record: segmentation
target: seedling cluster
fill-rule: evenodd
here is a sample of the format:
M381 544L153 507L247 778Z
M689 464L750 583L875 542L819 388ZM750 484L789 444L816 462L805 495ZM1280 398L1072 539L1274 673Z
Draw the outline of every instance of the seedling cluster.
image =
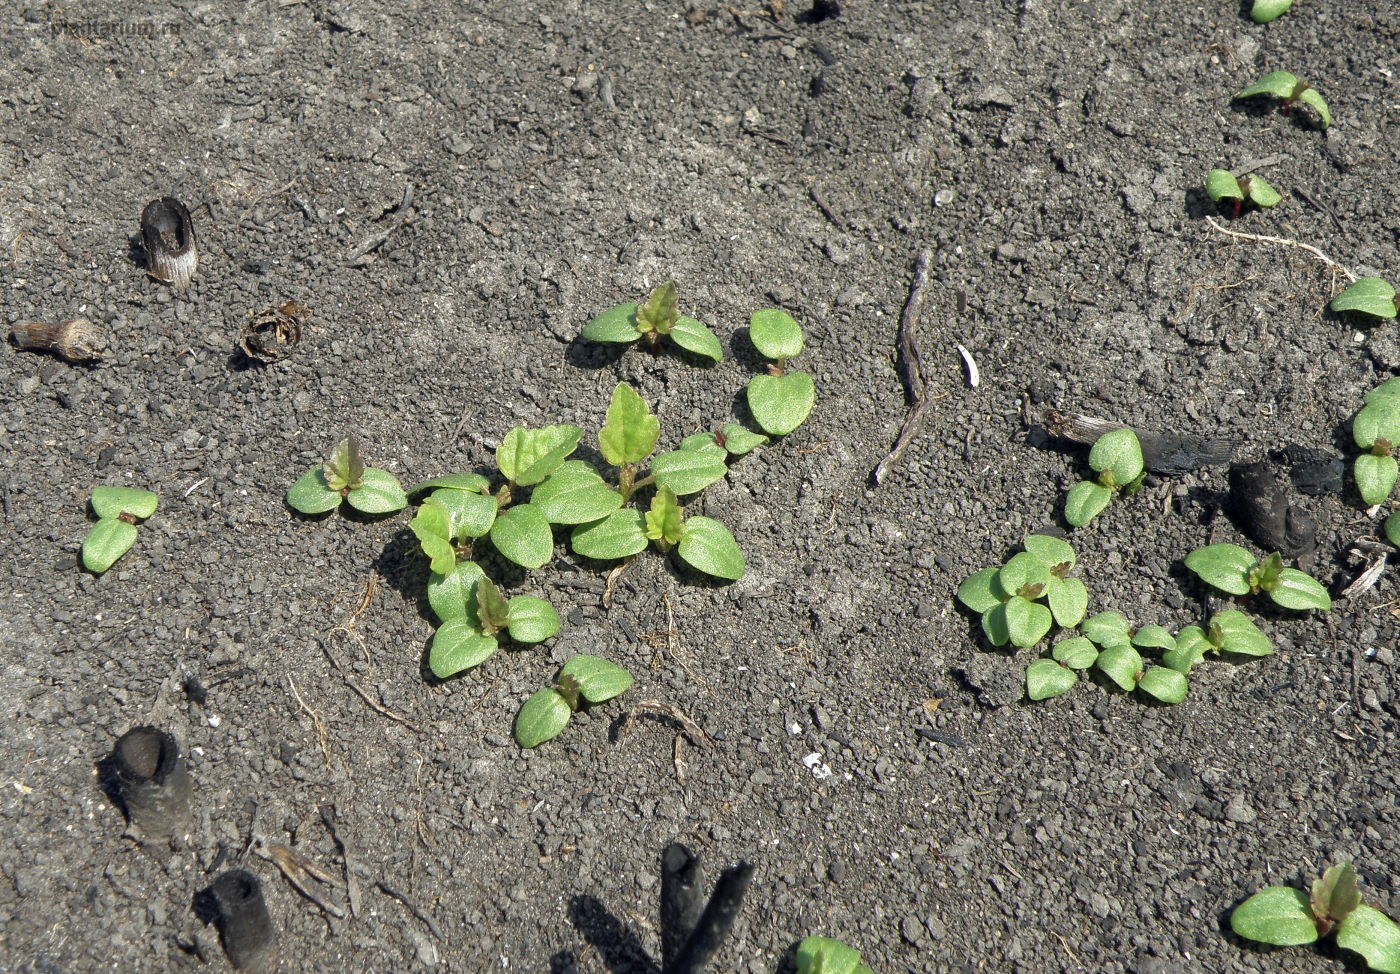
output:
M1093 444L1089 456L1089 465L1097 476L1095 480L1082 481L1070 490L1065 502L1065 519L1073 527L1082 527L1106 508L1117 492L1129 497L1140 490L1145 472L1141 445L1135 433L1128 429L1108 431Z
M158 505L158 496L153 492L137 488L114 486L98 486L93 488L90 500L91 508L98 518L83 542L81 556L84 567L95 574L103 574L134 545L138 534L137 524L153 515Z
M1236 934L1246 939L1278 946L1294 946L1310 944L1333 934L1338 947L1361 955L1371 970L1385 974L1400 974L1400 925L1382 912L1362 903L1353 865L1344 862L1329 868L1311 886L1310 895L1294 887L1282 886L1269 887L1249 897L1232 912L1229 923Z
M1203 581L1214 588L1232 595L1244 597L1266 593L1275 604L1282 608L1301 611L1331 609L1331 599L1325 588L1313 578L1302 571L1284 566L1281 554L1276 552L1261 560L1242 547L1227 542L1198 548L1186 556L1185 565Z
M590 321L583 330L582 337L593 342L628 344L644 339L650 352L660 354L663 339L667 338L682 349L715 362L723 359L721 343L709 327L696 319L679 314L677 289L674 281L667 281L653 289L643 302L622 304L607 310Z

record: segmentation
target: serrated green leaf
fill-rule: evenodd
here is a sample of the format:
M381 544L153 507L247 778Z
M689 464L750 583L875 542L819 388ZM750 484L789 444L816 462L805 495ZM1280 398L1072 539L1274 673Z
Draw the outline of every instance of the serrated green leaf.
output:
M1267 94L1282 98L1290 98L1297 85L1298 81L1297 76L1285 71L1274 71L1266 74L1258 80L1237 93L1233 98L1238 99L1251 97L1262 94Z
M507 625L510 619L510 608L492 579L484 575L475 584L476 620L481 631L487 635L494 636Z
M1135 648L1125 642L1103 648L1095 662L1096 669L1103 673L1122 690L1130 691L1136 687L1138 676L1144 669L1144 662Z
M1146 668L1138 682L1138 689L1166 704L1176 704L1182 702L1187 695L1188 685L1186 675L1173 668L1153 665Z
M682 449L657 455L650 464L650 471L656 483L671 490L678 495L686 495L696 493L724 478L728 471L725 454Z
M1249 575L1257 563L1255 557L1242 547L1227 542L1207 546L1194 550L1185 557L1185 565L1207 584L1227 593L1240 596L1250 593Z
M567 725L572 712L567 702L554 688L548 687L537 691L526 701L517 715L514 726L514 737L519 746L528 749L536 747L556 737Z
M721 342L706 325L691 317L680 315L669 334L670 339L687 351L715 362L721 361L723 357Z
M1368 507L1383 503L1390 497L1400 472L1400 468L1395 457L1391 455L1376 455L1367 453L1356 458L1353 471L1359 495Z
M89 531L82 545L82 560L85 568L95 574L104 573L134 545L138 532L136 526L116 517L106 517L98 520Z
M997 581L1003 591L1009 596L1019 595L1027 599L1034 600L1044 595L1052 576L1050 567L1034 555L1027 552L1021 552L1012 556L1000 570Z
M1052 659L1073 670L1083 670L1092 666L1098 655L1098 650L1090 640L1082 636L1075 636L1058 641L1052 648Z
M1120 613L1111 610L1101 612L1083 622L1080 628L1087 638L1102 647L1130 641L1129 632L1131 627L1125 617Z
M125 513L139 519L150 518L157 508L159 499L157 494L147 490L122 486L95 486L92 491L90 502L93 511L100 518L116 518Z
M1255 22L1261 24L1268 23L1280 16L1290 8L1293 0L1254 0L1250 15Z
M1267 591L1270 597L1280 607L1295 610L1327 610L1331 608L1332 600L1324 587L1309 575L1296 569L1284 568L1276 585Z
M509 600L508 616L509 618L508 629L511 638L520 643L537 643L550 638L560 630L560 621L557 613L551 604L543 599L530 596L516 596Z
M456 550L449 539L451 531L451 517L445 506L436 500L430 499L421 506L408 526L418 540L423 551L430 560L430 568L433 573L444 576L450 574L456 564Z
M575 527L570 536L570 547L577 555L602 560L613 560L629 557L646 548L648 541L644 530L645 516L641 511L625 507L596 522Z
M1262 208L1271 208L1279 203L1282 197L1269 183L1258 175L1248 176L1248 199L1256 205Z
M627 303L608 309L593 319L586 325L581 333L581 337L590 341L610 343L627 343L635 341L641 337L642 331L637 324L637 303Z
M730 423L721 428L724 441L723 447L730 456L742 456L769 442L769 437L750 430L737 424Z
M339 491L331 490L327 484L322 467L317 466L298 479L288 490L285 498L288 505L300 513L310 515L321 514L339 507L343 499Z
M1066 497L1064 515L1067 523L1073 527L1081 527L1086 524L1106 508L1112 497L1112 491L1100 484L1089 481L1081 481L1073 486Z
M1321 128L1325 129L1329 127L1332 121L1329 106L1323 97L1315 88L1309 87L1298 94L1298 101L1310 106L1318 113L1321 121Z
M957 599L971 611L980 614L1005 601L1008 596L1001 587L998 580L999 568L986 568L975 573L960 584L956 592Z
M1154 624L1148 624L1138 627L1130 640L1132 645L1139 648L1149 648L1167 651L1176 648L1176 641L1170 632L1162 626Z
M331 455L322 465L325 482L330 489L338 491L360 487L365 467L360 454L358 442L355 437L348 437L334 448Z
M1400 974L1400 927L1390 918L1380 911L1361 903L1340 924L1336 937L1338 946L1362 955L1370 969L1378 974Z
M490 530L498 513L499 503L494 496L452 488L439 488L431 495L430 500L442 505L449 514L449 538L456 540L484 537Z
M637 307L637 322L639 330L643 332L654 332L661 335L670 334L678 319L678 293L674 281L667 281L652 289L646 300Z
M431 572L427 585L427 596L430 607L441 624L451 619L466 619L472 626L477 627L475 588L476 583L484 576L484 572L478 564L472 561L462 561L455 564L447 574Z
M1013 645L1023 648L1034 646L1048 633L1053 623L1052 614L1047 607L1037 602L1033 602L1019 596L1013 596L1003 606L1008 636Z
M542 482L558 469L577 446L582 434L580 427L568 425L555 425L536 429L517 427L510 430L496 451L496 460L501 473L510 483L522 486L532 486Z
M1249 940L1281 946L1292 946L1313 943L1318 939L1318 931L1309 904L1309 898L1300 890L1289 887L1277 886L1264 889L1250 897L1233 911L1230 918L1231 929L1239 936Z
M570 525L591 523L605 517L622 506L623 496L606 482L587 462L574 460L565 463L531 494L530 504L541 511L550 523Z
M746 567L744 556L733 536L722 523L703 516L693 516L684 521L680 540L676 550L678 556L693 568L715 577L728 580L736 580L744 574Z
M815 401L815 387L812 377L804 372L792 372L781 376L757 375L751 379L746 389L746 398L750 411L758 425L769 435L782 436L792 432L808 418Z
M668 550L676 545L682 537L683 516L675 493L667 488L662 487L655 494L645 518L645 536L656 543L663 550Z
M1220 650L1240 655L1260 657L1272 654L1273 648L1269 639L1258 628L1248 616L1237 610L1225 610L1216 614L1212 619L1213 626L1219 631L1221 638Z
M495 637L482 632L473 625L471 620L463 617L456 617L443 622L434 635L429 649L429 668L439 679L446 679L482 663L497 650L498 644Z
M1006 613L1006 602L1000 602L983 613L980 620L983 633L991 644L996 647L1006 646L1010 641L1010 636Z
M467 472L441 476L420 482L408 488L406 492L408 496L412 497L430 489L451 489L479 493L484 493L488 491L490 483L487 478L479 474Z
M1143 458L1140 443L1135 433L1129 429L1111 430L1101 435L1091 448L1088 459L1090 467L1101 474L1111 473L1115 486L1125 486L1143 474Z
M627 383L618 383L613 391L604 426L599 434L600 449L608 463L620 467L640 462L654 450L659 434L659 421L642 398Z
M1027 552L1051 569L1062 575L1075 565L1076 555L1072 547L1061 538L1042 534L1029 534L1023 540L1023 546Z
M591 704L601 703L620 695L633 685L634 679L626 669L599 657L587 654L579 654L567 661L561 669L561 676L572 677L577 683L581 696Z
M1033 701L1048 699L1063 694L1072 688L1077 681L1077 674L1054 660L1041 658L1031 663L1025 671L1025 677L1027 697Z
M1205 185L1208 197L1213 201L1218 202L1223 199L1244 199L1238 180L1231 172L1221 169L1213 169L1208 172Z
M782 361L800 354L804 348L804 337L800 327L790 314L778 309L762 309L751 313L748 336L760 354L769 359Z
M498 516L490 532L491 541L500 553L509 560L528 569L538 569L548 562L553 554L553 535L547 518L530 504L520 504L507 509Z
M354 508L366 514L388 514L402 509L408 505L407 497L397 478L387 471L366 466L362 471L361 486L351 489L345 499Z

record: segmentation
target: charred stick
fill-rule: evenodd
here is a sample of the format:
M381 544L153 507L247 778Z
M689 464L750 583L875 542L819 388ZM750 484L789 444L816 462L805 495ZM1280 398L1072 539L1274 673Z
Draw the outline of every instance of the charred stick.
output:
M916 339L916 332L922 308L932 250L926 247L916 260L911 288L899 321L897 365L910 407L892 451L878 464L872 475L873 484L879 486L891 468L902 456L920 424L927 401L927 384Z

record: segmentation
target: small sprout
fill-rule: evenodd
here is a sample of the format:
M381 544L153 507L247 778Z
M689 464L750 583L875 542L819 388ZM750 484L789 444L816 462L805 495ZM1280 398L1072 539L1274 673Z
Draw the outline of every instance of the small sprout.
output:
M52 352L69 362L89 362L101 359L110 344L107 330L87 319L79 318L53 322L30 321L15 324L12 329L12 338L17 347L21 349Z
M1187 555L1185 565L1210 586L1235 596L1248 596L1266 592L1274 603L1284 608L1302 611L1313 609L1324 610L1331 608L1331 599L1325 588L1309 575L1296 569L1284 567L1281 555L1276 552L1259 562L1243 547L1225 542L1199 548Z
M1224 610L1214 615L1204 629L1198 626L1187 626L1177 634L1174 647L1163 653L1162 664L1185 675L1210 652L1260 657L1272 654L1273 648L1271 642L1245 614L1237 610Z
M1003 567L984 569L967 578L958 588L956 596L961 603L980 616L983 632L994 646L1014 645L1022 648L1036 645L1056 624L1066 627L1077 625L1086 611L1088 596L1082 581L1066 576L1076 563L1073 549L1062 539L1032 534L1024 538L1025 551L1012 556Z
M1089 456L1089 464L1098 476L1094 481L1081 481L1070 490L1065 502L1065 519L1073 527L1081 527L1106 508L1116 491L1129 496L1140 489L1145 470L1141 446L1135 433L1127 428L1106 432L1094 443Z
M184 204L171 196L147 203L141 215L141 231L148 272L152 278L179 288L189 287L199 260L192 217Z
M99 486L93 488L90 504L98 519L84 540L82 547L82 561L85 568L95 574L103 574L133 546L138 534L137 523L151 517L158 505L158 496L151 491L127 487Z
M353 508L365 514L386 514L396 512L408 504L407 496L396 477L386 471L366 466L361 458L357 440L351 436L338 445L326 461L306 473L287 490L286 501L294 510L307 515L321 514L338 508L343 499Z
M1236 177L1227 170L1215 169L1208 172L1206 180L1206 192L1212 201L1223 204L1229 201L1231 218L1238 217L1244 205L1249 204L1262 208L1270 208L1281 202L1282 196L1260 176Z
M1311 85L1301 81L1294 75L1285 71L1275 71L1267 74L1235 95L1235 100L1270 94L1281 99L1280 113L1287 114L1295 103L1300 101L1314 109L1320 118L1322 130L1331 125L1330 111L1325 100Z
M676 284L668 280L654 289L643 303L619 305L600 314L585 326L581 337L590 341L610 343L629 343L645 337L651 352L659 355L661 338L668 337L681 348L718 363L723 357L721 344L709 327L695 319L679 314Z
M1400 297L1388 282L1379 277L1362 277L1347 287L1330 302L1329 307L1335 313L1353 312L1381 319L1394 319L1400 306Z
M1269 887L1249 897L1231 913L1230 923L1233 932L1246 939L1279 946L1294 946L1312 943L1335 932L1337 946L1361 954L1370 969L1385 974L1400 974L1400 926L1380 911L1362 903L1353 866L1344 862L1329 868L1311 887L1311 896L1296 888L1281 886Z
M1359 494L1366 505L1373 506L1382 503L1389 498L1397 479L1397 462L1393 454L1396 445L1400 443L1400 395L1396 395L1396 387L1391 380L1374 389L1366 398L1366 403L1352 420L1353 439L1357 446L1365 452L1356 459L1353 470Z
M619 695L631 687L634 681L630 673L621 667L595 656L580 653L565 663L553 685L535 692L522 707L515 721L514 736L521 748L533 748L557 736L566 726L571 715L585 705L602 703Z
M445 679L482 663L497 651L499 635L504 632L518 643L539 643L554 636L560 628L559 616L547 601L531 596L518 596L506 600L494 583L478 569L466 574L473 579L474 605L462 613L447 617L435 634L429 652L429 667L438 678Z
M873 974L872 969L861 963L861 954L838 940L814 936L806 938L799 943L795 957L796 974Z
M768 374L753 377L747 386L746 397L750 411L758 424L769 435L782 436L792 432L808 418L815 401L815 387L812 377L806 372L786 372L787 360L802 352L805 346L803 334L795 319L779 309L762 309L753 313L750 320L749 337L760 354L771 360Z
M1268 23L1278 18L1291 7L1293 0L1254 0L1249 16L1257 23Z

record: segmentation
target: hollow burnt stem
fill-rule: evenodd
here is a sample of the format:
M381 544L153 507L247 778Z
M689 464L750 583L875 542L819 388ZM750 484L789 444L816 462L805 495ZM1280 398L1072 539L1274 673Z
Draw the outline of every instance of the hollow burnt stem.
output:
M147 204L141 215L142 240L146 255L148 273L155 279L179 288L188 287L196 270L198 257L195 233L190 213L183 203L173 197L165 197Z
M88 362L100 359L109 346L109 336L106 329L83 317L55 322L34 321L17 323L12 329L12 339L19 348L29 350L51 352L70 362Z

